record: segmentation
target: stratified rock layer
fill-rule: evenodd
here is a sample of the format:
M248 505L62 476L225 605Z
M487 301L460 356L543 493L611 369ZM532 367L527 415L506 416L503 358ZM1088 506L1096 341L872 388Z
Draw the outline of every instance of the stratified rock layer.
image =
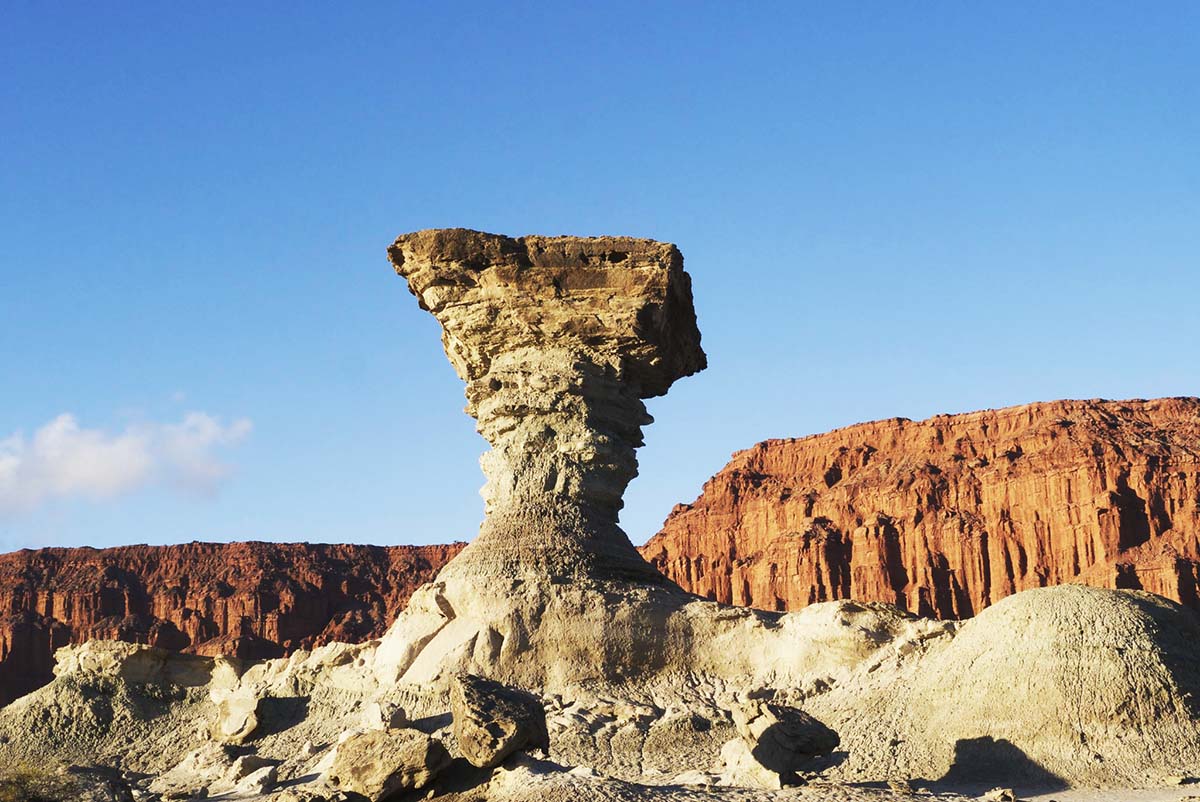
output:
M420 304L442 324L445 353L466 386L467 410L492 448L480 461L488 482L483 489L487 516L478 537L441 576L629 579L660 582L617 525L622 493L637 471L635 451L642 443L641 427L651 422L641 399L664 394L673 382L706 366L681 253L673 244L622 237L509 237L462 229L442 229L401 235L388 250L390 260Z
M688 590L723 602L775 610L796 609L815 602L847 598L891 603L909 611L946 618L965 618L1020 590L1072 582L1111 588L1143 589L1200 608L1200 398L1170 398L1150 401L1061 401L914 421L897 419L867 423L801 439L767 441L737 454L690 505L678 505L642 553L666 575Z
M167 546L134 546L97 550L91 548L26 550L0 555L0 705L50 681L56 648L93 639L114 639L211 655L222 654L254 659L278 656L332 641L357 642L382 635L415 588L426 582L463 547L459 544L444 546L373 546L256 543L195 543Z

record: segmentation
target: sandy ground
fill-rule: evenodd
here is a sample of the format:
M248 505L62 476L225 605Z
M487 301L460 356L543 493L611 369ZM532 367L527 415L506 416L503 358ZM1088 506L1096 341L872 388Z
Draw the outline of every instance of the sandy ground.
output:
M1187 799L1200 799L1200 783L1162 788L1136 789L1073 789L1030 796L1019 797L1032 802L1176 802Z

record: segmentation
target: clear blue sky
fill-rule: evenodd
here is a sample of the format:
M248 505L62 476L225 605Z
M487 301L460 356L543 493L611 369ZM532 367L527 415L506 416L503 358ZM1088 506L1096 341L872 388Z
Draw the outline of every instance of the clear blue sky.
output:
M0 20L0 547L247 539L419 543L471 538L482 515L477 458L486 447L463 412L462 388L440 350L437 328L390 270L384 249L399 232L455 225L508 234L626 234L673 241L685 252L711 368L649 404L655 417L622 521L640 543L737 450L767 437L798 436L869 419L954 412L1066 397L1200 395L1200 6L1194 3L411 3L8 3Z

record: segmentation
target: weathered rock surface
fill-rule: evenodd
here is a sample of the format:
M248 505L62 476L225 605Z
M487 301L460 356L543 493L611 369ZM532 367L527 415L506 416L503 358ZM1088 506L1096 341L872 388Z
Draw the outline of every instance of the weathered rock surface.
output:
M949 784L979 783L1049 787L1159 784L1171 774L1164 767L1200 759L1200 617L1174 603L1150 593L1066 585L1017 593L988 608L908 665L864 671L804 704L806 709L838 731L847 759L837 770L847 776L917 777L938 778Z
M635 451L642 443L641 426L652 422L641 399L664 394L673 382L706 367L681 254L674 245L622 237L508 237L460 229L423 231L398 237L387 253L419 303L441 323L446 355L467 386L467 412L478 420L478 431L493 447L480 461L488 481L482 491L488 514L478 536L442 576L508 577L530 575L540 578L589 576L659 581L616 524L622 494L637 470Z
M248 659L274 657L333 641L356 642L381 636L415 588L428 581L462 546L389 546L254 543L196 543L168 546L133 546L98 550L87 548L26 550L0 555L0 705L49 682L56 648L93 639L117 639L209 655L226 654Z
M363 795L373 802L378 802L403 789L420 789L429 784L450 762L450 756L440 742L421 732L409 728L384 731L374 731L356 734L338 745L337 752L327 776L330 783L338 789Z
M681 587L722 602L788 611L819 601L847 598L888 602L923 615L963 619L1020 590L1070 582L1113 588L1145 589L1197 609L1200 601L1200 398L1168 398L1150 401L1061 401L914 421L896 419L867 423L801 439L766 441L736 455L692 504L676 506L658 534L640 551Z
M244 744L253 736L259 725L258 710L259 699L247 692L229 694L218 702L217 719L212 731L212 738L219 743L233 745Z
M454 734L460 750L471 764L480 768L493 768L517 750L536 749L548 750L550 746L545 713L540 700L528 693L474 675L460 675L451 683L450 700Z

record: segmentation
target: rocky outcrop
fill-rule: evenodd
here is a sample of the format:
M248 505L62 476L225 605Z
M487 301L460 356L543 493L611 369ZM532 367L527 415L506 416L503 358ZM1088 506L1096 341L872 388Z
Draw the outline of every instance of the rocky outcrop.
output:
M368 546L257 543L196 543L168 546L133 546L100 550L53 548L0 555L0 705L49 681L56 648L93 639L116 639L208 655L222 654L253 659L278 656L332 641L356 642L380 636L413 592L461 549L461 544L442 546Z
M620 237L504 237L459 228L403 234L388 250L391 261L418 300L441 324L446 355L466 385L467 410L493 449L482 458L486 518L478 537L451 566L452 575L490 577L625 577L650 582L659 581L616 524L622 495L637 469L635 450L642 444L641 427L651 422L641 399L664 394L673 382L706 367L692 304L690 284L679 249L670 244Z
M949 618L968 617L1008 595L1026 589L1072 582L1111 588L1143 589L1200 608L1200 398L1171 398L1149 401L1061 401L914 421L895 419L862 424L811 437L766 441L736 455L692 504L677 506L641 553L682 587L721 602L788 611L832 598L883 601L920 614Z

